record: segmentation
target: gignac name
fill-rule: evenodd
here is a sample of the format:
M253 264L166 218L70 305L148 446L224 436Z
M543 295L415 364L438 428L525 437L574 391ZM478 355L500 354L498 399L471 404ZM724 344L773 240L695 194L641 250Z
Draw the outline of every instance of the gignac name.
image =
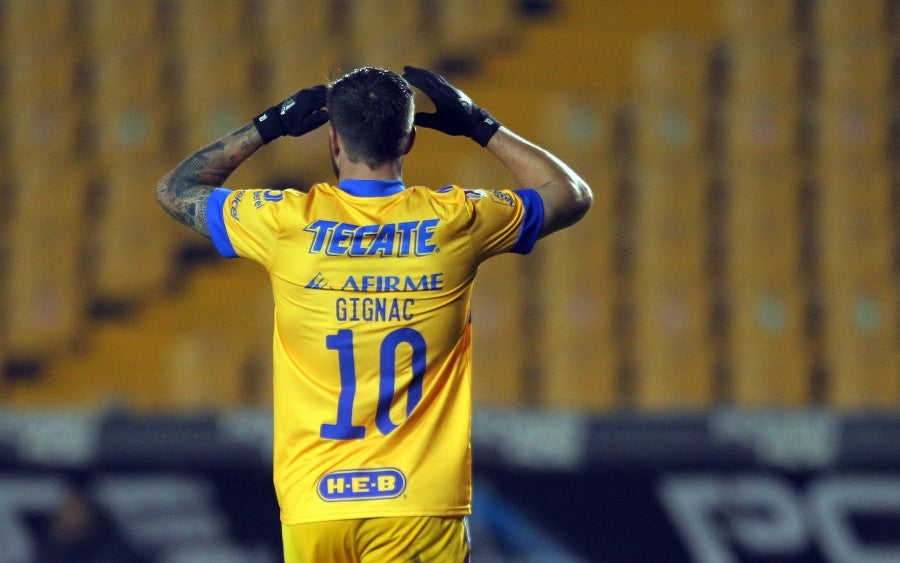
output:
M344 255L353 257L372 256L423 256L439 251L438 247L432 241L439 220L435 218L419 221L364 225L360 226L348 223L324 220L318 220L306 226L303 230L312 234L313 238L308 252L317 254L324 252L328 255Z

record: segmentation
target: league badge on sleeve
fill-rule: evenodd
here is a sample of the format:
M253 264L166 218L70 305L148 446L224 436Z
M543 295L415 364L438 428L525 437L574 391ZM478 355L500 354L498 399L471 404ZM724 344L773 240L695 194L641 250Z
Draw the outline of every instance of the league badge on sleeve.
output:
M498 203L512 207L516 204L515 203L511 195L500 190L492 190L490 193L490 197L493 202Z

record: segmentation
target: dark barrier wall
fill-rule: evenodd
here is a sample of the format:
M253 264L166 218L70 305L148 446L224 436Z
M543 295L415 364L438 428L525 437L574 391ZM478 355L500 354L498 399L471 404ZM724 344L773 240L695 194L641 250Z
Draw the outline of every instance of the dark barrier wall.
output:
M561 413L477 412L473 430L476 480L472 527L476 561L768 562L775 561L881 562L900 561L900 417L865 415L838 417L826 412L745 413L725 410L696 416L613 416L590 419ZM86 528L101 530L108 552L137 561L279 561L280 537L270 469L270 420L265 412L249 411L184 417L0 412L0 562L31 562L49 549L67 549L59 523L79 505Z

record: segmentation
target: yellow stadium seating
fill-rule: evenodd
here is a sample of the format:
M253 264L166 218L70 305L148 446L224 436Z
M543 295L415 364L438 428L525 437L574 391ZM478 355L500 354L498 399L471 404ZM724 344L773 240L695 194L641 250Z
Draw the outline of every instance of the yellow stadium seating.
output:
M811 369L813 352L806 327L808 300L802 269L801 157L798 150L801 127L801 47L792 32L794 14L791 2L728 2L729 29L736 31L726 44L729 71L723 123L724 163L723 181L727 192L724 224L726 297L728 313L727 354L729 367L728 398L736 404L748 407L801 406L812 400Z
M782 167L796 165L801 113L799 81L800 49L796 42L781 39L749 43L732 43L727 47L730 72L725 100L724 135L724 151L729 173L733 173L733 168Z
M891 51L878 31L883 22L883 3L863 2L850 8L846 2L828 1L821 4L819 41L820 95L814 110L817 145L814 173L818 188L816 237L820 245L820 279L823 319L825 371L827 376L826 399L838 408L889 408L897 403L900 392L900 372L897 339L898 280L892 265L897 226L891 202L892 162L889 155L891 110Z
M79 15L78 20L84 26L82 40L86 43L86 47L97 54L114 52L124 44L140 43L147 46L144 52L148 55L158 55L164 46L162 27L165 23L164 3L157 1L83 0L69 0L74 6ZM199 5L200 1L191 3Z
M730 375L727 396L737 405L748 408L796 408L810 404L813 398L811 376L811 349L805 328L807 316L807 300L802 292L793 288L797 283L782 283L776 279L766 284L760 284L752 288L732 288L729 297L728 351L730 356Z
M815 5L815 31L817 39L826 42L854 42L861 39L867 40L884 34L887 22L886 11L888 3L884 0L816 0Z
M437 46L426 33L423 23L425 13L423 9L424 3L401 0L356 0L348 5L346 36L348 45L350 68L366 65L384 67L401 73L404 65L427 67L433 67L433 53ZM491 2L481 2L479 8L483 11L491 8ZM493 21L501 24L509 18L501 18ZM385 40L371 41L371 37L383 37ZM453 2L454 6L466 2Z
M892 251L897 228L892 223L889 176L886 167L875 162L861 163L832 162L821 174L817 236L821 245L821 278L826 350L825 356L828 375L828 400L841 408L875 407L896 404L900 380L898 373L897 318L898 280L892 266Z
M527 404L533 400L530 382L526 379L530 375L529 364L531 359L530 342L526 335L530 322L526 307L524 290L526 277L522 258L517 256L504 256L486 263L480 268L472 302L473 358L474 363L472 384L473 402L477 405L511 406Z
M548 125L543 141L548 148L571 166L592 186L595 204L581 223L538 244L531 262L537 283L537 298L540 304L539 339L536 345L540 378L540 404L553 409L600 411L622 405L619 382L622 365L621 339L617 333L620 292L615 259L617 235L616 199L619 182L615 168L616 113L614 104L603 104L584 94L556 93L543 100Z
M874 37L867 37L844 43L828 42L817 46L819 64L820 98L825 104L856 103L871 105L889 105L891 101L890 95L892 64L891 46L888 42Z
M97 182L98 197L101 201L91 217L91 236L89 244L91 249L90 286L92 297L109 305L137 303L162 290L172 274L172 266L176 256L176 239L186 235L187 227L179 228L155 203L154 187L156 179L162 177L165 171L158 161L143 163L133 159L107 163L99 174Z
M770 37L784 37L793 34L796 30L797 25L796 16L796 3L792 0L723 0L722 5L722 16L724 23L724 32L729 39L740 41L754 41Z
M433 26L434 36L429 38L436 51L449 58L460 59L476 59L487 49L497 49L510 39L514 31L514 21L509 9L509 4L503 0L456 0L436 2L426 16L434 19L428 26Z
M22 53L42 44L69 43L75 39L75 11L78 3L69 0L5 0L0 25L3 31L0 35L0 46L9 53Z
M8 226L8 243L2 299L7 318L5 329L7 352L11 358L42 361L66 350L80 337L86 311L86 298L83 256L83 244L86 233L83 212L87 190L87 178L84 168L71 160L43 162L43 166L15 165L8 172L16 179L4 202L16 210Z
M713 400L712 344L709 323L711 318L709 277L706 247L705 185L701 182L672 182L658 175L644 177L635 184L635 209L632 227L639 235L634 238L633 272L629 297L634 314L633 346L636 369L637 405L648 408L700 408Z
M398 69L407 64L473 71L447 76L508 127L544 146L575 168L594 187L595 205L583 222L540 243L531 258L502 257L481 268L473 304L475 402L480 405L599 411L624 407L654 410L703 409L724 401L751 408L806 406L821 401L840 409L895 409L900 402L895 200L896 166L891 158L896 42L900 11L888 0L698 0L672 3L560 0L545 20L527 19L510 10L509 0L414 2L399 0L219 1L1 0L0 10L0 163L8 172L0 187L7 208L0 216L5 261L0 267L0 361L33 357L48 361L39 378L6 386L3 402L12 405L87 405L119 400L142 409L203 409L270 402L271 303L264 272L251 262L216 263L179 279L175 256L180 245L209 247L209 242L167 218L152 200L155 181L182 158L303 87L324 83L363 63ZM515 182L487 151L477 151L470 143L419 127L416 147L404 162L406 182L438 187L452 182L472 188L508 188ZM299 186L332 178L324 128L298 139L285 139L263 148L226 183L228 187ZM86 319L90 299L140 302L132 317ZM726 63L720 89L710 71L714 54ZM216 318L253 318L249 326L235 330ZM419 94L417 106L426 112L431 104ZM179 292L162 291L175 280Z
M715 400L714 360L709 323L710 313L709 289L694 282L672 275L664 279L659 279L656 287L636 290L634 298L634 405L642 410L696 410L708 408Z
M636 405L648 409L703 408L714 399L713 351L710 330L710 292L707 259L707 194L709 179L709 163L704 157L707 108L704 88L708 71L708 46L678 37L662 35L646 41L636 53L638 91L635 104L634 151L634 217L632 227L635 231L631 304L634 314L633 347Z
M93 258L90 283L92 296L107 303L133 302L162 289L171 272L177 238L183 231L174 229L163 213L153 205L155 183L174 163L169 162L166 132L167 109L161 101L166 95L163 83L164 60L162 50L145 23L133 34L106 32L108 18L122 8L113 2L96 6L92 23L97 34L104 37L86 58L93 69L93 92L88 109L94 137L93 171L99 204L91 212L91 254ZM154 21L145 7L138 22Z
M78 141L79 119L77 98L74 88L78 62L78 53L65 43L49 43L14 53L7 62L8 80L3 102L9 135L9 155L16 161L36 164L46 160L47 155L59 152L74 153Z
M838 287L827 290L824 294L825 332L826 392L828 404L840 410L882 410L895 412L900 396L900 354L898 350L896 329L898 321L897 284L878 280L867 284L861 283L854 288Z

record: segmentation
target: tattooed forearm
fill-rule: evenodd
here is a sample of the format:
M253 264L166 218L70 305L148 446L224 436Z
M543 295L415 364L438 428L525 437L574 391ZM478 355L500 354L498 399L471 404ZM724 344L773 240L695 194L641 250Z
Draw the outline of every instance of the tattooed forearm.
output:
M157 201L174 218L205 236L209 236L205 213L206 203L211 192L222 185L236 168L263 144L254 125L251 123L206 146L184 160L158 182L156 190Z

